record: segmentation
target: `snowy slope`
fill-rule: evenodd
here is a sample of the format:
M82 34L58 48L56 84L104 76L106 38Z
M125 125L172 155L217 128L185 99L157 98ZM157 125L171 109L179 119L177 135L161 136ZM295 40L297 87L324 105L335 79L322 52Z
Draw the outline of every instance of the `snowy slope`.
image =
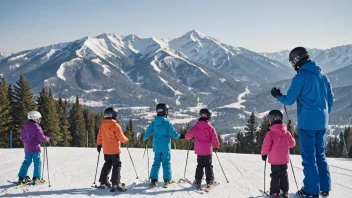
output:
M15 190L9 182L17 180L17 172L23 160L23 149L1 149L0 152L1 159L5 159L0 166L0 197L92 197L97 197L99 196L110 197L114 194L107 191L103 191L90 188L93 183L96 165L97 153L95 148L48 148L50 172L51 188L48 184L26 187L30 190L24 193L22 188ZM138 181L135 174L126 149L123 148L121 156L122 166L122 181L129 185L136 180L138 184L135 189L122 193L115 193L120 197L207 197L214 198L223 197L234 198L263 197L258 189L263 189L264 181L263 171L264 163L259 155L231 154L219 153L219 157L230 183L226 182L215 156L213 158L214 172L216 180L222 184L206 195L197 193L190 185L182 183L176 184L167 189L158 188L155 192L147 192L147 184ZM352 172L351 165L352 161L343 159L328 159L332 176L332 187L331 198L350 197L352 190ZM186 151L176 150L172 150L172 161L173 179L178 182L183 176L186 155ZM132 157L136 166L139 176L143 181L147 176L147 160L142 161L143 149L130 149ZM298 182L298 186L302 186L303 172L302 174L301 160L299 156L292 156L292 161ZM193 180L196 163L196 155L191 151L189 157L188 165L186 175L188 179ZM293 192L297 191L290 167L289 169L290 189L290 197L296 197ZM267 167L266 188L269 189L269 182L270 166ZM103 163L102 156L100 159L98 175ZM149 150L150 160L152 163L153 155L152 150ZM32 168L30 168L29 175L31 176L32 172ZM45 170L45 179L47 176L47 170ZM160 182L163 175L159 175Z
M11 55L11 53L4 52L0 52L0 61L5 58Z

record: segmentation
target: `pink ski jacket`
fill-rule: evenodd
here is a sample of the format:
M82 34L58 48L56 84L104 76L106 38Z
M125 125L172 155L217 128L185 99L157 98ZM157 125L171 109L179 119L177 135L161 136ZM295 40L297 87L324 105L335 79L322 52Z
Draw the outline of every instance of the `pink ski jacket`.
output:
M185 135L185 139L188 140L195 138L194 149L195 147L195 154L203 156L207 156L212 154L212 145L213 143L215 148L219 148L220 144L217 136L216 131L209 121L198 121L192 129Z
M285 124L277 124L270 126L270 131L266 134L262 147L261 154L264 155L268 155L268 161L270 164L277 165L281 165L288 164L290 159L289 149L294 147L296 143L290 132L287 129Z

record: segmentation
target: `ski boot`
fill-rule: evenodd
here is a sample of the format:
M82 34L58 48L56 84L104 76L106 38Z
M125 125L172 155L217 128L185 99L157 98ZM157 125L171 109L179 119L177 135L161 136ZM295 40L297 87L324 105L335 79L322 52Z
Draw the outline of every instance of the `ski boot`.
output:
M302 187L301 190L299 190L296 194L301 197L306 197L315 198L319 198L319 195L313 195L309 194L304 191L304 187Z
M119 184L113 184L111 188L110 192L122 191L126 191L126 189L122 186Z
M273 198L279 198L279 194L277 193L272 193L271 196Z
M99 187L97 188L104 189L111 188L111 184L110 183L106 184L107 183L101 183Z
M37 185L42 183L44 182L40 179L35 177L33 177L32 181L32 185Z
M28 176L24 177L26 178L20 177L19 178L17 184L18 185L22 185L28 183L32 182L31 181L30 177Z
M197 187L199 189L201 186L201 180L197 180L197 179L193 181L193 185Z
M155 188L158 182L158 180L152 179L151 178L150 187L151 188Z
M321 194L323 196L328 197L329 195L329 191L321 191L320 195Z
M212 184L213 186L214 181L207 181L207 188L209 188Z
M282 192L282 194L283 198L288 198L289 196L288 197L288 192Z
M163 188L168 188L170 184L175 183L171 180L164 180L164 184Z

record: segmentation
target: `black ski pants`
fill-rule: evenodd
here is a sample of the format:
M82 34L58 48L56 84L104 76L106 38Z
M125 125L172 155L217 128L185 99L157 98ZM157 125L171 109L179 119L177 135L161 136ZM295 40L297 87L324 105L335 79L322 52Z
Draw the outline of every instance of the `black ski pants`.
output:
M286 163L285 165L271 165L271 174L270 193L280 193L280 189L281 190L284 192L288 192L289 188L289 183L287 171L288 167Z
M104 154L104 158L105 162L102 168L100 177L99 182L102 184L106 184L106 186L109 182L108 181L108 176L110 173L112 167L112 172L111 179L112 185L116 185L120 184L120 182L121 174L120 176L121 166L120 155L118 154L111 154L113 155Z
M213 183L214 179L213 167L212 162L212 155L204 156L197 155L197 166L196 171L195 178L199 183L202 179L204 174L204 169L205 167L206 181L208 183Z

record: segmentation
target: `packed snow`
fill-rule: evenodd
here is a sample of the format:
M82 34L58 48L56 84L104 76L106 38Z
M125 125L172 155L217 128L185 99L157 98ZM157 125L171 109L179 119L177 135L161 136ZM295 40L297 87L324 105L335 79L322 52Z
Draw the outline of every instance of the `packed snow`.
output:
M12 183L17 180L17 174L24 157L23 149L0 149L0 153L1 159L5 159L0 165L0 197L55 197L59 198L66 197L96 197L100 196L109 197L115 196L124 197L196 197L202 197L217 198L221 197L238 198L259 198L264 197L260 191L264 186L264 163L261 159L261 155L238 154L218 153L219 158L228 179L230 183L227 183L214 153L213 160L214 172L216 181L220 182L220 186L213 189L210 193L206 194L204 192L196 191L194 187L179 180L183 177L187 152L183 150L171 150L172 177L177 182L166 190L159 185L155 191L147 190L148 184L142 181L148 178L147 159L142 160L144 149L129 149L140 180L137 179L130 158L126 149L122 147L121 160L122 164L121 175L121 181L128 185L137 182L136 187L131 190L124 192L110 193L109 190L98 190L90 187L93 185L98 155L96 148L64 148L54 147L48 149L49 166L51 187L48 187L48 183L36 186L27 186L16 189ZM328 160L332 176L332 190L330 196L332 198L349 197L352 193L352 176L351 159L337 159L329 158ZM299 187L302 187L303 173L300 156L292 156L292 162ZM193 182L196 165L196 155L190 150L186 174L186 177ZM290 167L288 171L290 183L289 197L299 197L293 194L297 191L292 172ZM268 164L266 172L266 189L269 189L270 177L270 167ZM101 155L98 170L98 178L104 161ZM149 149L149 162L153 162L153 154L152 149ZM44 178L48 181L47 168L45 168ZM29 170L28 176L32 176L32 165ZM162 181L162 171L160 171L159 177L159 181ZM206 182L203 181L203 188ZM24 189L29 189L25 193Z

